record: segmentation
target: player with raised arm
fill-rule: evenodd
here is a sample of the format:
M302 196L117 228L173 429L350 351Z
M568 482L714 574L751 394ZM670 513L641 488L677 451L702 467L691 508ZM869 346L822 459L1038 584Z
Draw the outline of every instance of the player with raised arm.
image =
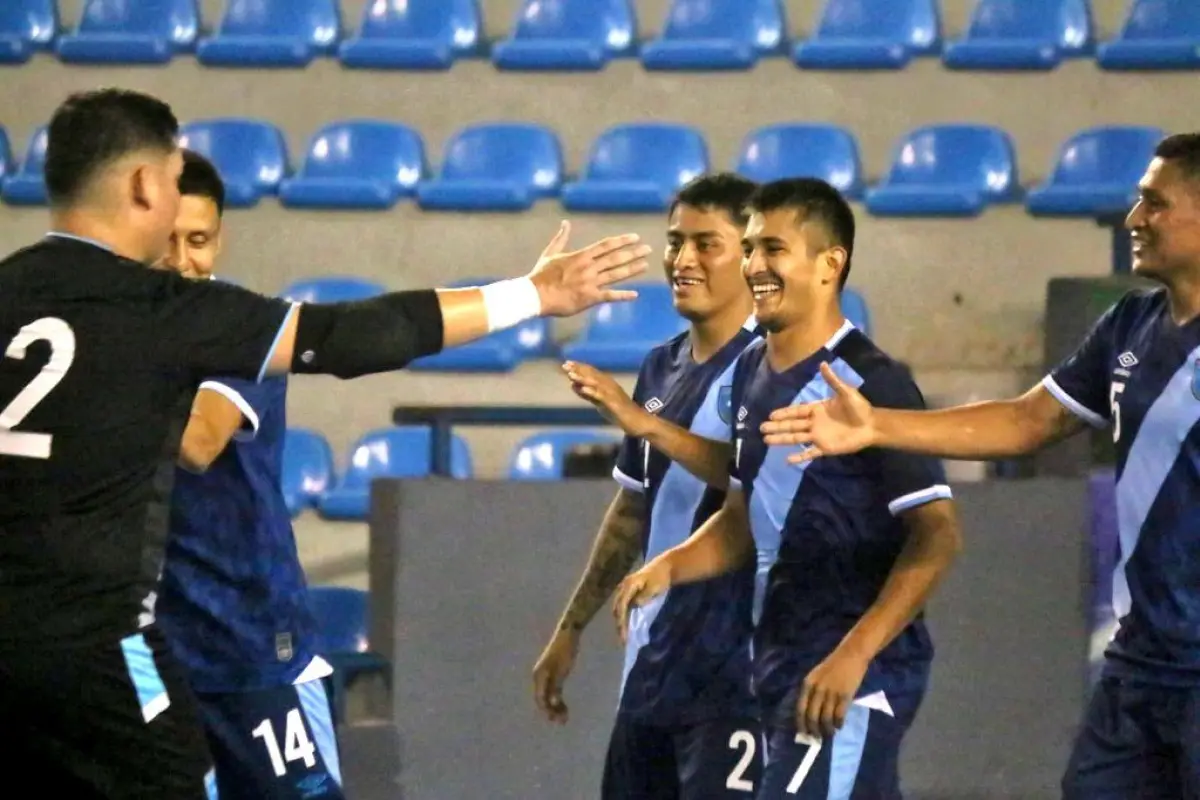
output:
M644 414L628 421L632 430L699 475L711 475L716 464L731 465L732 483L724 506L684 543L658 556L622 583L613 610L623 631L634 617L634 607L656 602L665 591L757 563L753 650L754 683L765 725L766 761L759 800L900 797L898 763L901 740L915 718L926 689L933 649L923 617L924 605L959 550L961 533L940 461L879 450L796 469L786 463L786 451L766 446L758 429L771 411L794 400L828 396L830 388L817 366L832 361L838 374L883 405L920 409L924 400L905 368L886 355L841 315L839 298L850 268L855 222L849 205L834 188L819 180L792 179L763 185L751 200L743 269L754 296L755 314L767 337L740 356L732 382L732 404L737 413L733 442L708 440Z
M565 225L528 276L482 288L400 292L352 303L301 306L216 281L192 281L172 272L147 269L166 255L179 211L182 157L177 145L178 123L169 106L150 96L116 88L72 95L56 109L49 124L45 174L51 209L51 234L0 262L0 510L0 714L12 734L0 750L0 764L10 774L34 773L44 794L62 790L74 798L205 798L212 784L211 761L193 696L153 617L153 598L163 557L175 461L198 383L213 374L254 380L291 371L352 376L404 368L413 359L540 315L571 315L600 302L630 297L608 286L644 271L647 249L633 236L609 238L578 252L564 253Z
M255 381L215 376L201 382L183 435L172 500L168 542L156 607L157 620L196 694L214 762L217 789L222 800L301 800L342 798L340 763L330 706L322 681L333 668L316 653L315 623L308 604L306 582L281 484L282 456L287 429L287 377L280 375ZM180 210L165 266L196 280L212 279L222 244L225 187L215 167L200 154L184 150Z
M1073 355L1021 397L928 412L900 411L874 407L873 399L822 368L835 393L828 401L777 410L762 428L770 445L807 445L789 459L804 466L818 457L851 453L864 448L888 448L958 459L1003 458L1027 454L1089 426L1110 426L1117 453L1116 485L1120 554L1113 581L1113 604L1119 623L1063 779L1063 796L1069 800L1124 800L1128 798L1200 798L1200 548L1200 239L1200 132L1167 137L1159 145L1139 185L1139 197L1124 223L1132 231L1134 272L1163 284L1161 288L1128 293L1102 316Z
M636 614L627 644L617 717L608 748L601 797L616 800L639 798L710 800L752 796L761 770L760 728L750 686L749 654L753 569L744 569L715 580L672 590L663 602ZM614 392L621 400L707 436L729 438L731 422L729 396L732 367L745 346L757 340L749 292L739 272L746 203L756 185L737 175L726 173L698 177L680 189L669 211L664 267L676 310L691 323L687 331L652 349L642 364L632 401L612 379L581 363L563 365L580 392ZM724 489L710 488L636 437L625 437L613 475L620 487L602 522L588 564L550 642L534 668L535 701L551 721L567 721L561 686L573 667L583 630L639 558L651 558L683 541L724 502ZM582 374L598 379L585 389L576 379Z

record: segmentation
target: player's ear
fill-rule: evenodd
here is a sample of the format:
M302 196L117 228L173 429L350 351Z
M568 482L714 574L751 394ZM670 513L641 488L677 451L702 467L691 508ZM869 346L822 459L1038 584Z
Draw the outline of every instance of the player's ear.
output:
M154 193L148 164L143 162L136 165L129 175L129 186L130 196L135 207L141 210L147 210L151 207Z
M842 246L834 246L824 252L821 259L822 271L822 283L829 284L837 284L844 269L847 261L848 255L847 251Z

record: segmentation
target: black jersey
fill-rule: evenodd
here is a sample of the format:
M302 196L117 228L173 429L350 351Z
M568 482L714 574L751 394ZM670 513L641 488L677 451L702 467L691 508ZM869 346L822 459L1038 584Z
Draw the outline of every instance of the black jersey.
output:
M221 282L193 281L118 256L96 243L55 234L0 261L0 655L13 656L28 648L46 649L117 640L152 622L154 591L162 563L175 461L194 394L201 379L216 374L260 380L293 305Z

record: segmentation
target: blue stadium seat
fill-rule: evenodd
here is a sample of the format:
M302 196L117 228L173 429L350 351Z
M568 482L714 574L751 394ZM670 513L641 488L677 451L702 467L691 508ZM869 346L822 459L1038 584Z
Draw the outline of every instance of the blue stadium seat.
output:
M600 134L593 144L583 173L578 181L565 184L562 190L562 204L567 210L578 211L642 213L665 211L675 193L684 183L710 170L707 144L699 130L688 126L664 123L616 125Z
M227 6L215 35L201 40L197 49L197 58L203 65L229 67L305 67L317 56L335 54L341 27L337 0L227 0Z
M528 437L518 444L511 457L508 476L509 480L540 481L559 480L563 478L564 461L569 452L578 446L619 444L622 439L610 433L582 430L543 431Z
M428 70L449 69L457 59L478 54L483 38L483 25L476 0L410 0L400 3L368 2L364 8L358 35L343 42L339 48L339 57L343 65L350 68Z
M793 59L802 68L833 70L900 69L907 65L913 56L936 54L942 47L940 17L936 0L826 0L819 22L811 38L797 43L793 51Z
M540 70L563 71L601 70L612 58L633 55L636 49L637 23L631 0L522 0L511 37L495 44L492 51L493 63L500 70Z
M864 187L861 162L856 140L850 132L836 125L785 123L762 127L750 132L743 141L736 172L756 182L767 182L784 178L813 177L827 181L850 199L855 200L861 197Z
M289 428L286 432L282 457L281 488L289 510L294 518L305 509L313 506L318 498L328 489L334 479L332 450L326 439L318 432L303 428Z
M5 180L14 172L15 168L12 148L7 133L2 126L0 129L0 186L1 188Z
M1192 0L1133 0L1119 34L1114 39L1099 46L1097 60L1101 68L1109 70L1188 70L1200 68L1200 4Z
M563 359L583 362L601 369L623 372L636 371L651 348L687 329L687 322L674 310L671 287L665 283L638 284L630 287L638 291L639 297L631 302L601 304L588 313L584 329L578 338L563 348Z
M308 588L308 604L315 620L317 652L334 668L334 674L328 678L335 725L345 722L345 691L347 686L363 674L381 674L389 686L391 678L388 661L382 656L372 651L369 640L369 595L363 590L338 586L313 586Z
M367 299L383 294L386 290L382 285L375 282L348 276L323 276L294 282L280 291L279 296L296 302L313 303L331 303Z
M872 322L869 308L864 297L855 289L847 286L842 289L840 301L841 310L844 317L852 323L867 336L872 336Z
M978 0L965 35L962 39L947 44L943 56L944 65L954 69L993 70L1051 70L1065 58L1091 55L1094 44L1089 0Z
M876 216L934 216L967 217L979 215L989 204L1010 202L1020 198L1020 185L1013 143L1006 132L989 125L930 125L916 129L902 138L896 148L890 170L881 183L866 193L866 208Z
M335 486L322 495L318 501L318 511L326 519L365 519L369 508L370 486L372 481L379 478L413 479L429 477L431 470L431 430L424 426L395 426L371 431L358 440L352 448L349 463ZM472 464L469 450L464 439L454 435L451 448L451 473L454 478L465 479L472 477Z
M549 320L542 318L535 318L512 328L496 332L482 338L412 362L407 369L414 371L441 372L509 372L525 360L548 357L556 354L556 347L551 337ZM495 278L476 278L453 282L450 288L462 288L484 285L493 282Z
M761 57L779 53L785 40L786 28L785 16L779 0L673 0L661 37L643 44L640 60L647 70L735 70L752 68Z
M269 122L242 118L224 118L190 122L182 127L180 134L181 146L198 151L209 158L217 167L225 183L227 208L249 208L255 206L262 197L275 194L281 181L289 173L289 161L286 144L281 131Z
M440 175L416 187L419 207L429 210L480 211L522 211L530 209L537 200L558 195L563 180L563 159L559 141L555 133L544 126L519 123L484 123L467 127L453 134L446 143Z
M178 53L191 51L196 43L199 27L199 12L196 0L86 0L78 27L74 33L61 36L56 45L57 55L63 62L85 64L166 64Z
M19 64L27 62L35 52L51 48L59 29L59 19L55 0L4 0L0 5L0 64Z
M1067 216L1100 217L1126 214L1138 197L1136 187L1153 155L1153 150L1166 133L1159 128L1134 126L1113 126L1087 129L1074 135L1061 146L1051 177L1045 183L1027 193L1026 208L1034 216Z
M15 171L4 182L0 192L5 202L11 205L43 205L47 203L47 193L43 174L47 142L47 130L44 125L35 130L25 151L23 159Z
M280 203L287 207L337 209L389 209L402 198L414 194L417 184L428 170L421 134L407 126L397 123L369 120L345 120L328 124L312 136L305 159L294 176L281 182L279 188Z

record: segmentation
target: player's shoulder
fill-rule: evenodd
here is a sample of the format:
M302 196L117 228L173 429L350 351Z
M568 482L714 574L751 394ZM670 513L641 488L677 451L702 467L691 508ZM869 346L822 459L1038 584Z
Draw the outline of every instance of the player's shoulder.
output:
M1132 329L1149 320L1155 319L1168 308L1168 299L1165 287L1151 287L1130 290L1108 309L1105 314L1108 322L1118 333Z
M873 403L885 406L899 403L908 405L921 395L908 366L895 358L881 348L860 329L852 327L833 348L833 356L844 364L858 379L860 392Z

